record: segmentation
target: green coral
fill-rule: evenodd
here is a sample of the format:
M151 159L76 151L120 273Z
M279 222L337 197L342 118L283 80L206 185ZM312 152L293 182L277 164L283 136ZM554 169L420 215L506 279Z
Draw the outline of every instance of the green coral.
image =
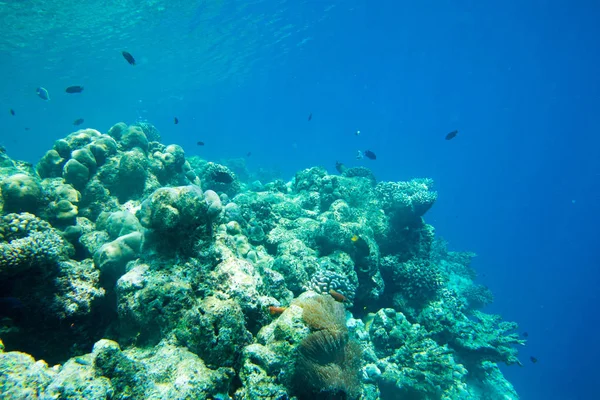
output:
M4 204L3 208L4 212L35 212L42 202L42 191L40 185L34 177L23 173L19 173L10 176L2 180L0 187Z
M381 267L384 278L397 292L409 301L414 302L421 305L435 298L439 290L444 286L446 279L436 264L427 259L414 259L404 262L400 262L396 256L384 256L381 261Z
M54 297L52 309L60 319L83 316L91 313L94 303L103 298L105 293L104 289L99 287L100 271L95 268L91 259L87 259L80 262L72 260L59 262L59 271L55 279L55 284L58 289Z
M145 152L148 150L148 140L142 128L138 126L133 125L128 127L122 132L120 138L119 143L124 150L131 150L137 147L138 148Z
M432 335L439 342L446 343L457 352L457 357L469 367L473 365L478 365L485 360L496 363L519 364L517 345L522 345L526 342L520 339L516 332L518 325L513 322L502 321L501 316L485 314L479 311L467 311L465 301L456 297L450 290L444 290L440 299L427 305L420 313L418 320Z
M194 169L201 180L203 188L212 190L218 193L224 193L232 197L241 191L241 184L235 173L226 166L212 162L204 162Z
M418 324L412 325L401 313L397 313L392 309L381 309L373 317L369 327L369 331L378 360L376 364L381 373L378 379L382 399L408 398L413 399L452 399L456 398L467 399L465 380L467 372L463 365L456 362L453 356L453 351L446 346L441 346L430 338L426 330Z
M429 179L414 179L408 182L380 182L375 188L378 200L383 210L390 216L391 224L399 228L405 227L415 223L431 208L437 198L437 193L430 190L433 185L433 181Z
M68 258L70 247L54 229L46 222L28 213L17 214L12 213L4 216L0 219L0 275L10 275L22 273L32 267L52 263Z

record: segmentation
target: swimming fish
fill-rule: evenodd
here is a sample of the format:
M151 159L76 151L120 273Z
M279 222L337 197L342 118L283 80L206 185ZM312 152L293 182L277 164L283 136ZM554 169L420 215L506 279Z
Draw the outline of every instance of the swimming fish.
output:
M334 299L335 300L342 303L346 302L348 299L343 294L336 291L330 288L329 293Z
M527 338L529 336L528 332L523 332L522 335L523 337Z
M310 113L308 117L308 121L311 121L312 119L312 113Z
M355 236L354 234L351 238L351 241L355 243L359 240L359 236L355 234Z
M358 151L357 152L356 159L359 160L363 158L364 157L362 152L360 150Z
M251 152L247 152L246 156L249 157L250 157L252 153Z
M450 140L457 136L458 132L458 130L454 130L452 131L446 135L445 139L448 140Z
M76 93L80 93L84 90L83 86L70 86L65 89L66 94L67 93L71 93L70 94Z
M15 116L15 111L12 109L9 110L9 111L12 116Z
M359 136L361 132L359 131L361 130L357 130L355 133L356 136Z
M84 119L83 118L79 118L74 121L73 120L73 125L77 126L80 125L84 122Z
M375 153L369 150L367 150L364 152L364 156L372 160L376 160L376 158L377 158Z
M200 141L198 141L197 144L199 146L203 146L206 144L204 142Z
M130 65L135 65L136 63L135 59L134 58L130 53L126 51L122 51L122 54L123 56L127 61Z
M48 101L49 100L50 100L49 92L44 88L42 87L38 87L36 90L37 95L44 100Z
M177 117L174 117L174 124L178 124L179 121Z
M532 356L530 356L530 359L532 363L537 363L538 361L538 359L536 357Z
M270 315L274 316L277 315L281 315L286 309L286 307L273 306L269 306L268 308Z
M338 161L336 161L335 167L336 169L340 174L343 173L346 168L345 168L344 164Z

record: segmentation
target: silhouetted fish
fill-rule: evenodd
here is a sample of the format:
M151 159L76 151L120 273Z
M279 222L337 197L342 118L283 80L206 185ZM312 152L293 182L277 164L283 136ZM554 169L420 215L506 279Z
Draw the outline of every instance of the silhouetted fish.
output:
M174 117L174 124L178 124L179 121L177 117Z
M75 93L81 93L83 90L84 89L83 86L70 86L65 89L66 93L74 94Z
M73 120L73 125L77 126L80 125L84 122L84 119L83 118L79 118L74 121Z
M522 335L523 337L527 338L529 336L528 332L523 332Z
M338 161L336 161L335 167L336 169L340 174L344 172L345 168L344 164Z
M15 111L12 109L9 110L9 111L12 116L15 116Z
M445 139L448 140L450 140L457 136L458 132L458 130L454 130L452 131L446 135Z
M367 150L364 152L364 156L372 160L376 160L376 158L377 158L375 153L369 150Z
M538 359L536 357L532 356L530 356L530 359L532 363L537 363L538 361Z
M248 157L250 157L252 153L250 152L249 152L245 155Z
M308 121L311 121L312 119L312 113L310 113L308 117Z
M48 101L50 99L48 91L44 88L42 87L38 87L36 90L37 95L44 100Z
M199 146L203 146L206 144L204 142L200 141L198 141L197 144Z
M135 65L136 63L135 59L134 58L130 53L126 51L122 51L122 54L123 56L127 61L130 65Z

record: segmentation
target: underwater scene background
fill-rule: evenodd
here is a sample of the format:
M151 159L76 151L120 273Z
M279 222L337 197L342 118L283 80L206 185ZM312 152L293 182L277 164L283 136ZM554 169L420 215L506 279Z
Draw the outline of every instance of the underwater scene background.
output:
M598 3L591 1L419 1L133 1L1 1L0 5L0 207L0 399L42 398L97 399L193 398L278 399L594 399L597 395L599 254L597 249L600 191L598 111L600 103Z

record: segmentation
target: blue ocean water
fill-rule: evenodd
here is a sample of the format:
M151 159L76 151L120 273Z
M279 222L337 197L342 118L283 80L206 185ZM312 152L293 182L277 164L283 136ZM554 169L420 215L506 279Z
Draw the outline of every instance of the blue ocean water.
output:
M56 140L76 129L71 122L83 117L83 126L105 131L116 122L146 120L159 128L165 143L179 143L187 153L212 160L245 156L250 169L277 168L285 179L300 169L320 164L333 173L336 160L351 166L368 166L381 181L426 177L434 178L440 199L425 217L455 250L476 251L475 270L495 294L495 303L486 309L518 322L529 335L527 346L520 351L524 367L511 366L503 370L523 399L590 399L596 397L598 306L600 256L596 247L600 196L599 118L600 86L599 5L595 2L526 1L482 2L468 1L378 2L356 1L124 1L114 5L92 0L76 4L65 1L10 1L0 4L0 69L3 78L0 93L0 141L11 157L35 163ZM356 152L369 149L377 154L377 160L356 159ZM41 85L50 92L51 101L42 101L34 91ZM120 55L124 49L134 55L138 63L132 67ZM82 94L65 94L65 86L84 85ZM444 140L445 134L457 128L459 135L451 141Z

